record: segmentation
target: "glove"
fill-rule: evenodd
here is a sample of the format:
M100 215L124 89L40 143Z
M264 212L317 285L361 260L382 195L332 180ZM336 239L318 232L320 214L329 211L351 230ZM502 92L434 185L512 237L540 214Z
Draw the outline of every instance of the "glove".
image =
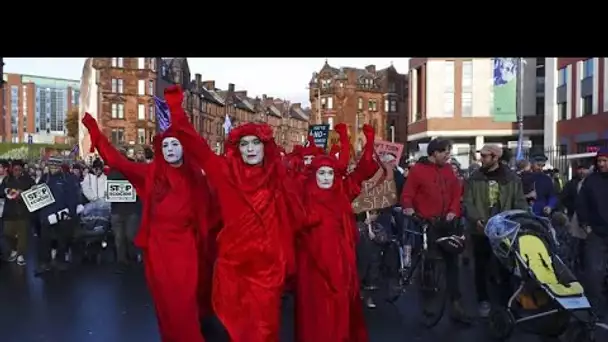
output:
M375 134L374 129L373 127L367 124L366 123L363 127L363 132L367 142L373 142Z
M76 210L76 214L78 215L84 211L84 206L82 204L78 204L80 205L77 205Z
M340 137L349 135L348 134L347 127L344 123L340 123L335 126L334 130L338 133Z
M165 89L164 93L165 97L165 100L170 108L179 107L177 106L181 107L183 102L183 92L180 86L176 85L175 85Z

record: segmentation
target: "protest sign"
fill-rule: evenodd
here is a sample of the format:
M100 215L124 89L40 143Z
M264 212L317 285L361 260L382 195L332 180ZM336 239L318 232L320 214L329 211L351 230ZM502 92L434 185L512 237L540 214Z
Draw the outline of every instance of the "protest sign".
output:
M378 171L370 180L363 182L361 194L352 202L353 212L358 213L389 207L399 202L398 201L396 186L393 176L392 170L385 171L381 167Z
M375 149L381 160L384 160L385 155L391 155L394 161L391 163L393 167L398 165L404 148L403 144L390 142L388 141L378 140L374 142Z
M135 189L129 181L123 180L106 180L106 202L136 202L136 193Z
M316 146L324 149L328 147L329 128L329 124L322 124L318 125L309 125L309 135L313 137Z
M47 185L43 183L35 186L21 193L21 196L30 213L40 209L52 204L56 202L50 189Z

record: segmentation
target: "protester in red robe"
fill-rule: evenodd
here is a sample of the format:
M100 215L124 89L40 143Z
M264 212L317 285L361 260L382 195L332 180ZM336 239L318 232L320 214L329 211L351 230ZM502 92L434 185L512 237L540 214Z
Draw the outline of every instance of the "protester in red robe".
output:
M154 139L155 157L149 165L130 161L116 150L102 133L98 127L95 119L87 113L82 122L89 131L92 145L109 166L123 174L135 188L143 204L141 227L134 241L143 251L146 278L155 306L162 342L204 342L200 326L201 319L204 314L199 306L204 287L208 285L210 279L201 280L200 268L206 261L198 261L202 248L206 248L206 236L209 229L217 224L219 217L215 217L213 211L207 210L205 204L211 203L210 192L207 182L199 167L190 156L183 156L181 141L183 121L172 119L172 124L169 129Z
M287 174L274 139L271 127L265 124L246 123L231 130L225 144L225 156L217 156L202 137L190 126L182 142L188 156L193 156L204 169L210 182L217 191L224 225L217 238L217 260L214 267L212 300L215 313L228 332L231 342L275 342L279 340L281 299L287 275L295 271L294 232L305 219L303 207L299 202L300 197ZM183 95L180 91L164 95L172 116L186 117L182 107Z
M310 165L313 172L306 182L305 206L311 222L299 233L296 254L298 270L296 278L296 333L298 342L322 341L343 342L367 342L368 338L362 308L357 271L355 247L358 239L358 234L351 203L360 194L362 182L372 177L380 167L373 157L374 142L374 132L372 127L365 125L363 129L367 141L362 155L355 170L344 178L336 171L342 164L333 156L316 156ZM342 135L346 135L346 126L335 128Z

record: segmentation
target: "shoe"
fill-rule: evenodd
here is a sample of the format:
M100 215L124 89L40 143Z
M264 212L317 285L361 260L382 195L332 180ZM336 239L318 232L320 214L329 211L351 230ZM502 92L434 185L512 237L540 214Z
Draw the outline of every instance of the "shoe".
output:
M9 262L15 262L18 256L17 252L15 251L11 251L11 253L7 260Z
M491 310L491 306L490 303L486 301L483 301L479 303L478 309L479 317L484 318L490 317L489 316Z
M365 305L370 309L374 309L376 308L376 304L375 303L371 297L368 297L365 301Z
M455 300L453 301L452 301L450 313L450 318L455 322L463 324L468 325L472 324L472 319L466 312L460 300Z
M40 264L36 269L34 273L34 274L36 277L40 276L45 273L50 271L51 269L50 265L46 264Z
M26 262L23 256L24 255L19 255L16 259L16 261L17 265L21 266L25 266L26 264Z

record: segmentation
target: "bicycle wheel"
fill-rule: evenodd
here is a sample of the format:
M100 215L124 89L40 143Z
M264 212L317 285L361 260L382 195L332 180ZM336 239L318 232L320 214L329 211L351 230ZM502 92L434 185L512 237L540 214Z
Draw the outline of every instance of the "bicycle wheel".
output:
M419 266L418 282L418 286L420 294L421 320L422 324L428 328L432 328L439 323L445 310L447 299L447 291L446 268L445 262L440 258L430 258L426 254L421 256L421 262Z

